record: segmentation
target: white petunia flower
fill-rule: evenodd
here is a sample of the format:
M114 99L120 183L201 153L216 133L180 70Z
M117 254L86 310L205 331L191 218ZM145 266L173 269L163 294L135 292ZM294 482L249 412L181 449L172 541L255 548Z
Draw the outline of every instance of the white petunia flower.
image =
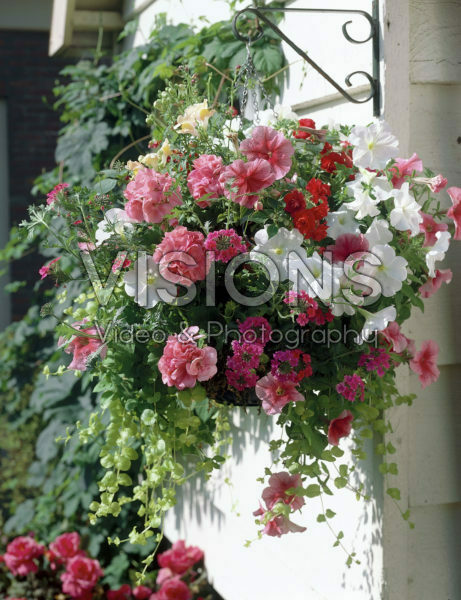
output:
M373 217L379 215L378 203L392 196L392 188L386 177L379 176L374 172L370 172L365 169L359 168L360 174L356 176L355 180L346 184L347 189L349 194L355 198L355 200L344 205L348 209L356 211L356 218L361 219L367 216Z
M330 304L331 311L334 316L351 315L355 314L355 307L363 304L363 299L352 293L351 287L358 287L344 274L342 274L339 281L339 290L338 294L334 296Z
M426 263L429 270L429 275L431 278L435 277L435 263L444 260L446 253L449 247L451 235L448 231L440 231L435 233L437 240L434 246L430 248L426 255Z
M390 222L393 227L400 231L404 231L411 230L411 236L419 235L420 231L419 226L423 219L420 213L421 208L410 191L408 182L405 182L400 189L393 190L394 202L394 208L390 214Z
M305 237L295 228L290 231L285 228L280 228L276 235L270 238L268 232L268 225L265 228L258 231L254 237L256 244L250 254L250 258L264 264L264 257L267 257L275 263L282 281L288 278L288 257L290 253L295 253L301 258L307 257L306 251L302 245Z
M394 306L390 306L379 311L373 314L363 309L359 309L360 313L365 316L366 320L360 335L357 339L357 343L362 343L364 340L369 338L370 334L376 331L381 331L385 329L389 323L395 321L397 314Z
M328 213L326 219L328 227L327 232L328 236L336 240L340 235L348 233L353 234L360 234L360 229L358 223L350 212L346 210L342 210Z
M383 296L387 297L391 297L401 289L403 283L407 278L408 274L407 269L408 263L405 258L396 255L395 251L390 245L376 245L369 252L379 259L380 264L376 265L372 265L368 262L365 263L364 272L375 279L380 285Z
M148 308L154 307L158 302L162 301L170 303L177 297L177 287L172 283L165 280L161 275L159 271L159 266L150 255L143 258L140 258L134 262L133 269L125 273L124 277L125 291L128 295L134 298L135 302L141 306Z
M391 132L389 126L384 120L380 120L366 127L358 126L353 128L348 141L354 146L353 151L353 161L355 166L379 170L385 168L390 159L398 157L399 152L397 139Z
M387 244L392 241L393 237L392 233L389 229L389 223L383 219L379 219L375 218L365 234L365 238L367 239L370 249L379 244Z
M133 223L135 223L127 214L125 210L116 208L108 210L104 215L104 219L98 223L96 233L95 231L96 246L99 246L108 239L115 233L121 236L133 229Z
M304 291L313 298L317 297L323 300L328 301L337 296L340 288L340 279L343 273L342 268L331 264L330 262L322 258L316 251L312 256L301 259L293 253L290 255L288 264L289 274L289 278L293 285L292 289L298 292L301 290Z

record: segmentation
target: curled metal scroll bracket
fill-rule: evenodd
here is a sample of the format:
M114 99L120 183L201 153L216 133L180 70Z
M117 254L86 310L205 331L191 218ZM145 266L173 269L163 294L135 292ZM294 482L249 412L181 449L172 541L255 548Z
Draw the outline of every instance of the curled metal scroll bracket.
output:
M372 0L373 10L371 14L361 10L347 9L322 9L300 8L248 7L236 13L232 23L233 33L237 39L247 44L257 42L264 34L262 23L269 27L315 70L325 79L348 101L357 104L361 104L373 100L373 116L379 116L380 112L379 46L379 19L378 0ZM362 44L372 41L373 76L364 71L354 71L345 78L346 86L351 87L351 78L355 75L362 75L367 79L370 85L370 91L366 98L358 99L350 94L329 75L285 34L265 15L269 12L279 12L288 13L292 12L307 13L342 14L351 14L363 16L370 24L370 34L364 39L355 39L349 34L348 27L352 22L351 18L342 25L342 32L347 41L356 44ZM245 13L252 13L256 19L256 27L251 35L246 35L239 31L239 18Z

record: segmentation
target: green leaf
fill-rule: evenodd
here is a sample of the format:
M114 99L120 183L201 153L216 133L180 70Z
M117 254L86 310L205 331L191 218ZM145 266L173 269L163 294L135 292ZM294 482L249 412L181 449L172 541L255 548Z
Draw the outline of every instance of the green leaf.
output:
M388 488L386 491L387 494L392 498L396 500L400 500L401 498L400 490L397 488Z
M346 478L342 477L336 477L334 481L335 486L339 489L344 488L347 484L348 483Z
M320 487L318 484L312 484L306 487L303 494L306 495L306 496L312 498L320 495L321 492Z

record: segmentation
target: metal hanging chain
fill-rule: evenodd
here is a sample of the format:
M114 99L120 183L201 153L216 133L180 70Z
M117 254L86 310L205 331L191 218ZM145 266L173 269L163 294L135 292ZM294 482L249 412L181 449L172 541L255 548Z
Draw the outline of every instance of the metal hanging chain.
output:
M251 53L251 41L247 41L246 46L247 54L245 63L241 66L235 82L235 87L237 92L241 89L241 108L240 112L243 118L248 102L249 96L249 91L252 90L252 106L254 114L253 119L256 124L259 124L260 98L264 98L266 106L272 107L272 102L264 87L261 74L257 70L254 64Z

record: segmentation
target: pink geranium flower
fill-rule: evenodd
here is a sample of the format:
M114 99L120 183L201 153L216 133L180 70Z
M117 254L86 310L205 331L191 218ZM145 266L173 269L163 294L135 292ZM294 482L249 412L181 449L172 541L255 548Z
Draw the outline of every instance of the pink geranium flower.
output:
M162 380L165 385L173 386L180 390L194 387L197 381L206 381L212 378L217 372L217 353L215 349L209 346L200 347L193 341L181 342L178 335L170 335L164 349L163 354L158 363L158 368L162 375Z
M279 502L290 505L293 511L299 509L306 503L302 496L287 493L288 490L298 488L302 486L301 476L299 474L291 475L287 472L280 472L272 474L268 481L269 486L264 489L262 493L262 498L266 504L267 508L270 510Z
M65 562L77 555L84 555L84 552L80 548L80 536L76 531L71 533L65 533L57 537L49 546L52 553L59 559L61 559Z
M227 263L238 254L247 252L247 247L240 236L232 229L224 230L224 229L209 233L204 244L206 249L212 252L213 260Z
M270 127L264 126L257 126L253 129L251 138L243 140L240 145L240 150L250 161L256 159L264 159L269 162L273 170L276 180L280 179L288 173L291 167L292 162L291 157L294 152L294 148L291 142L280 132Z
M240 205L253 209L259 209L260 207L257 193L271 185L275 180L275 176L269 161L262 159L256 159L246 163L238 159L225 168L220 177L220 182L224 189L224 195Z
M255 388L256 395L262 402L262 407L266 414L272 415L280 413L285 405L291 402L295 402L304 400L303 395L296 390L296 383L289 381L281 381L273 376L272 374L268 374L257 382Z
M329 425L328 432L328 442L333 445L338 446L340 438L349 436L352 428L353 414L348 410L343 410L337 418L331 420Z
M158 586L162 586L166 581L175 577L178 577L171 569L167 568L160 568L156 580L156 582Z
M422 343L421 349L410 362L410 367L419 377L423 389L437 380L440 373L436 363L439 350L439 348L436 342L432 340L427 340Z
M435 278L429 278L419 289L422 298L429 298L438 291L444 282L448 284L452 281L452 273L451 269L445 269L441 270L437 269L435 272Z
M437 223L432 216L424 213L420 211L420 215L422 216L423 220L419 226L421 232L424 232L425 238L423 245L424 247L433 246L437 243L437 238L435 234L440 231L447 231L448 227L447 223Z
M201 232L189 231L185 226L178 226L172 231L166 233L162 241L157 247L153 256L154 261L160 265L159 270L164 279L172 283L183 285L188 287L194 282L204 280L211 266L206 261L205 242L204 236Z
M392 180L393 187L399 189L406 180L406 176L412 175L413 172L422 172L423 168L423 164L421 160L415 152L409 159L397 158L393 167L389 170L394 173Z
M98 582L99 578L103 576L103 572L98 561L85 557L76 556L68 561L66 568L66 572L61 575L61 580L63 584L62 590L65 594L69 594L73 598L91 598L89 594Z
M48 205L53 204L56 200L58 193L64 190L69 187L69 184L64 182L64 183L57 184L47 195L47 203Z
M201 207L204 208L210 205L209 198L218 198L224 194L223 187L219 180L219 176L223 170L222 158L214 155L202 155L193 162L194 169L189 174L187 178L188 189L195 200L199 200L197 204ZM200 199L207 194L207 198L203 200Z
M131 596L131 587L127 584L123 584L119 589L115 590L109 590L106 595L107 600L128 600Z
M24 576L28 574L37 572L38 567L34 559L36 559L43 555L45 551L45 547L39 544L32 538L28 536L19 536L7 545L7 551L3 556L3 560L6 566L13 575Z
M453 220L455 224L455 234L453 239L461 240L461 188L457 187L450 187L447 191L452 201L452 206L447 212L447 216Z
M82 326L86 324L85 320L73 323L72 327L79 330L81 333L98 337L90 337L75 335L68 344L64 351L69 354L73 353L73 358L67 369L83 371L87 369L87 365L90 358L94 354L102 347L99 354L103 360L107 353L107 347L101 338L105 332L99 327L99 331L94 327L83 328ZM58 340L58 347L66 343L65 338L61 337Z
M361 254L363 254L368 251L369 247L368 241L363 234L353 234L347 233L339 236L336 240L334 245L330 245L325 249L332 253L332 258L333 262L344 262L347 258L353 254L357 254L353 258L358 260Z
M41 276L42 280L46 278L52 271L54 269L53 265L57 263L60 259L62 257L58 257L49 262L48 264L43 266L39 269L39 273Z
M140 222L144 221L152 223L160 223L171 211L175 207L182 203L180 186L174 187L174 180L167 174L159 173L152 169L140 169L136 174L133 180L126 187L124 194L128 201L125 206L125 210L129 217L135 221Z
M186 546L185 541L183 540L178 540L173 544L172 548L158 555L158 562L160 567L169 569L174 573L178 575L182 575L190 568L203 559L204 555L203 551L199 548L195 546Z

